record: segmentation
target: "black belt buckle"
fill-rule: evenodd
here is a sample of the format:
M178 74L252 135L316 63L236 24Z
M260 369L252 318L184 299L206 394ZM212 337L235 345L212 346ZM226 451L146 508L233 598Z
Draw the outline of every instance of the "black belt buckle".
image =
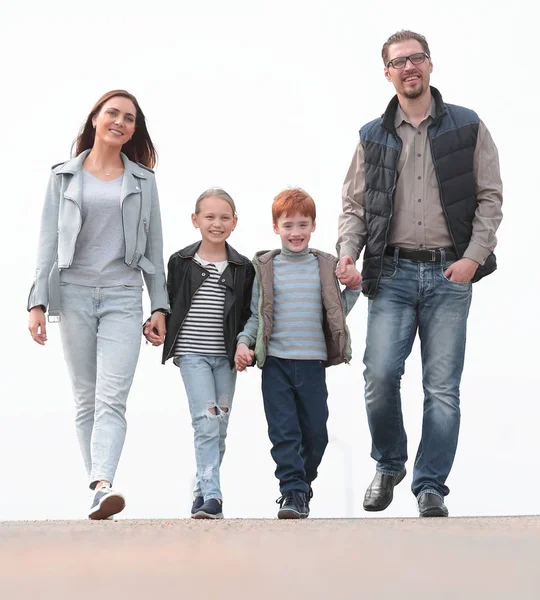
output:
M417 262L434 262L437 260L436 256L437 250L431 250L425 249L423 250L414 250L410 252L410 257L412 261Z

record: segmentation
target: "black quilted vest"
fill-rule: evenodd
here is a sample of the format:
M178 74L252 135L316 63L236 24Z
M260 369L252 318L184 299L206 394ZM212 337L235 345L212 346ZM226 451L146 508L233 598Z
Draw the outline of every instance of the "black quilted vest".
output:
M440 92L431 86L431 92L436 104L436 117L427 129L435 170L439 186L441 202L456 254L461 258L471 239L472 223L477 205L476 198L476 185L473 169L473 159L478 134L479 118L474 111L458 106L443 103ZM362 289L364 294L371 298L376 294L382 270L384 253L390 230L397 179L397 166L403 143L395 130L394 121L399 99L395 96L391 101L382 117L367 124L360 130L360 140L363 147L365 160L365 188L364 192L365 218L368 232L362 268ZM473 283L496 270L495 254L490 254L486 262L477 269Z

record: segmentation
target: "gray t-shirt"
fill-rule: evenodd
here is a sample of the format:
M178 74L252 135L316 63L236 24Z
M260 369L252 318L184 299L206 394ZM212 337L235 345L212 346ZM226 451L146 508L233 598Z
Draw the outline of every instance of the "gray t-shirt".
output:
M70 267L61 271L61 281L80 285L106 287L124 285L142 285L141 272L128 266L124 263L125 247L121 208L121 192L123 175L111 181L103 181L83 169L82 224L76 243L73 261Z

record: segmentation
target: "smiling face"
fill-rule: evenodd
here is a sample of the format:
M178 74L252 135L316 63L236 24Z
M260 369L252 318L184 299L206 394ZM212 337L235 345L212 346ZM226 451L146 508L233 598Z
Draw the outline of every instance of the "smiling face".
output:
M392 82L398 95L410 99L415 99L429 93L430 74L433 68L431 60L427 58L420 65L414 65L408 60L402 69L395 69L393 66L385 67L384 72L387 79ZM422 45L416 40L411 39L391 44L388 49L388 60L392 60L396 58L424 52Z
M277 222L274 222L273 226L275 233L279 235L281 239L283 247L292 252L300 252L308 247L311 235L315 230L316 225L312 218L297 214L292 215L283 215L278 218Z
M95 128L95 140L106 144L120 147L127 143L135 131L136 115L136 109L132 101L127 98L120 96L115 96L106 101L98 113L93 119L92 122Z
M236 226L237 222L237 217L233 214L233 210L229 202L221 198L215 196L211 196L201 201L198 208L198 213L192 213L192 224L201 231L202 240L206 244L219 245L223 244L230 235Z

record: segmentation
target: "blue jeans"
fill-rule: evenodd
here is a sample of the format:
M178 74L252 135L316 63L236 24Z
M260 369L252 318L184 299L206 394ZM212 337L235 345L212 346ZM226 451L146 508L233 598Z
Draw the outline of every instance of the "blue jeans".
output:
M236 371L232 371L226 356L188 354L176 358L184 384L188 400L194 431L194 442L197 471L193 497L204 497L205 502L212 498L222 499L219 470L225 450L225 442L236 381Z
M328 442L327 426L328 412L327 400L328 396L325 377L325 362L318 360L293 360L267 356L262 371L262 386L264 407L268 425L268 433L273 446L271 452L276 465L275 474L279 481L282 495L293 490L308 492L312 482L316 478L318 469Z
M443 497L450 492L445 483L452 466L457 446L460 422L460 403L459 388L463 368L466 339L466 326L472 293L472 284L451 282L443 276L444 270L452 263L444 261L421 263L385 256L382 276L377 296L369 301L366 348L364 357L365 399L372 440L372 458L377 461L377 470L383 473L394 475L403 471L407 458L407 440L401 409L400 381L404 371L404 364L411 351L417 330L420 338L424 396L422 435L414 466L412 490L416 496L430 491Z
M100 480L113 482L126 436L126 405L139 355L142 330L142 286L91 287L62 282L60 291L61 309L60 331L64 355L71 381L76 408L76 430L91 488Z

